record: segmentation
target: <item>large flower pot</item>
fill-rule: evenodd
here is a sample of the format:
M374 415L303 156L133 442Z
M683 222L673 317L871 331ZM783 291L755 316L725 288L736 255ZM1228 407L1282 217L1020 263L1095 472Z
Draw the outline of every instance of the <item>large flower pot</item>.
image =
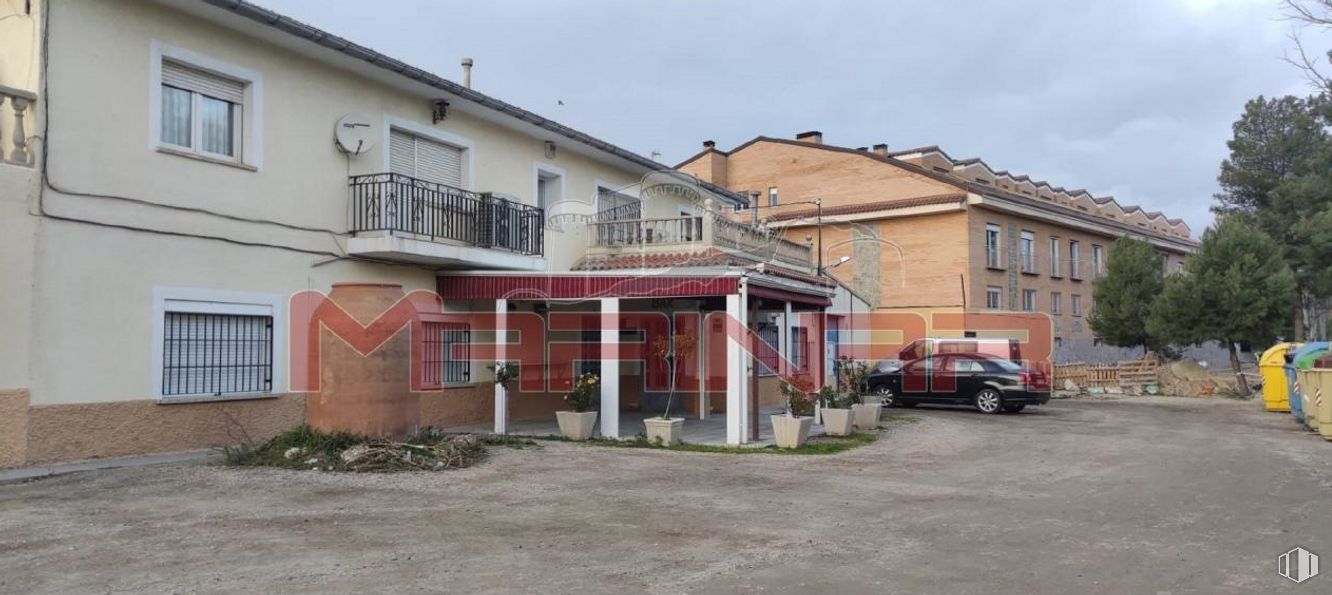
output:
M811 416L793 417L781 414L769 416L773 428L776 445L780 448L799 448L807 441L813 421Z
M597 412L589 412L557 411L557 419L561 434L566 439L580 441L590 439L596 426Z
M851 409L833 408L822 408L823 427L826 434L832 436L845 436L850 434L853 429L853 413Z
M650 444L665 446L670 446L682 443L682 435L684 418L663 418L655 417L644 419L647 440Z
M853 426L858 430L878 430L882 409L882 405L878 403L872 404L857 404L852 406Z

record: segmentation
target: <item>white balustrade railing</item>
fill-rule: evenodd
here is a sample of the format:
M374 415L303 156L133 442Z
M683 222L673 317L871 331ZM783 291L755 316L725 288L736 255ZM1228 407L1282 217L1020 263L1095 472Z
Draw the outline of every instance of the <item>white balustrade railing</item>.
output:
M28 146L28 135L24 121L25 116L29 114L38 97L33 93L0 85L0 162L28 166L32 165L34 157ZM3 117L6 106L12 114L12 124L7 124L7 118Z
M588 247L603 250L631 247L647 250L659 247L665 250L709 246L742 252L761 262L773 262L801 268L810 268L812 260L812 247L782 239L779 232L758 228L728 219L716 213L705 213L704 215L654 219L630 219L589 222Z

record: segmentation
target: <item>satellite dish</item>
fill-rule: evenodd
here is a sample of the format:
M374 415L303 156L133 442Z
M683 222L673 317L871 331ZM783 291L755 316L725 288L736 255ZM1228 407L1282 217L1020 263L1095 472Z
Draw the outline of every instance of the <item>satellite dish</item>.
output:
M341 117L338 121L335 128L335 140L339 149L346 153L354 155L361 154L373 148L378 134L376 125L366 115L356 112L352 112Z

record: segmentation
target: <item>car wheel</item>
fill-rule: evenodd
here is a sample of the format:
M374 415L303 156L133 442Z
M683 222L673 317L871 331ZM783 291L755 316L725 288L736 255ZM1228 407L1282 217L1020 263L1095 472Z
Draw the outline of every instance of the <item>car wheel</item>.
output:
M881 404L885 407L896 407L900 405L891 390L885 385L881 385L874 390L874 394L879 397Z
M997 413L1003 409L1002 397L997 390L991 388L981 389L974 397L973 402L976 409L982 413L991 414Z
M1025 404L1018 404L1014 405L1005 405L1003 408L1004 411L1010 413L1016 413L1020 412L1024 410L1026 406Z

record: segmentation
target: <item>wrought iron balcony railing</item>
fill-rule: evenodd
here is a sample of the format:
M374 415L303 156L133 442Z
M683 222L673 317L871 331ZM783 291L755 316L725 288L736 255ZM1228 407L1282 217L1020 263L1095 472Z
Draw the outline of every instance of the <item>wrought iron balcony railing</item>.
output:
M350 229L353 233L379 231L407 233L436 241L443 240L459 242L479 247L504 250L525 255L543 256L544 238L544 210L486 193L477 193L392 173L357 175L350 178Z

